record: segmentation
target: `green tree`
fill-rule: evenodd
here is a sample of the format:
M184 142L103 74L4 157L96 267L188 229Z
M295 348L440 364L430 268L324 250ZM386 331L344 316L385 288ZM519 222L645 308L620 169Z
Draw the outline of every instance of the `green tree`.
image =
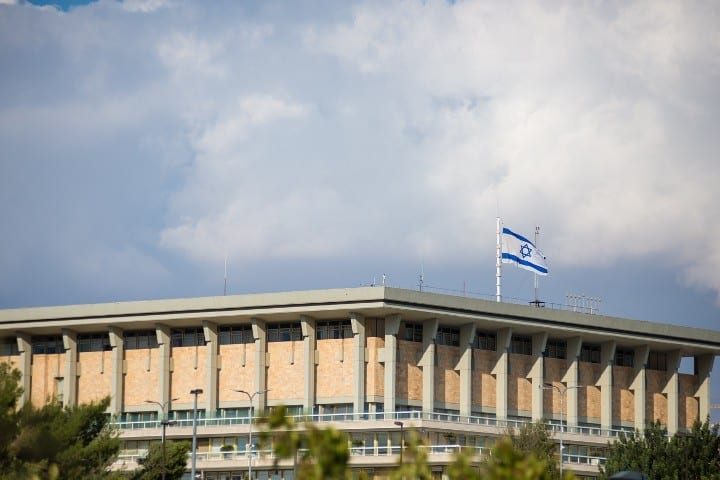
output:
M696 422L691 431L686 434L677 434L668 439L667 431L657 422L648 426L643 434L638 433L621 436L616 442L609 444L606 464L601 469L601 478L606 479L618 471L629 470L645 473L650 479L663 479L667 478L684 479L713 479L720 478L720 437L717 425L711 427L707 421L704 423Z
M481 463L479 476L474 478L486 480L551 480L552 478L547 460L539 459L533 454L516 448L512 437L505 437L498 442L489 456ZM573 478L572 474L565 478ZM459 480L460 477L455 477L455 479Z
M52 402L40 408L27 404L18 410L17 403L22 390L19 386L20 374L6 364L0 364L0 399L3 411L0 415L2 427L0 453L1 479L53 478L62 479L104 479L116 476L107 470L115 459L120 447L120 441L116 432L108 427L109 418L105 412L109 404L109 398L90 404L64 408L57 402Z
M507 433L513 448L517 451L527 455L534 455L536 459L544 463L548 471L548 478L553 479L559 479L558 459L556 456L557 446L553 439L551 438L546 425L540 422L537 422L529 424L525 424L516 431L510 427Z
M186 470L188 454L191 448L190 442L184 441L166 441L165 448L166 448L165 457L166 480L179 480L183 475ZM162 478L163 464L163 457L162 444L159 442L153 442L150 446L147 456L139 461L141 468L135 471L132 476L132 480L159 480Z

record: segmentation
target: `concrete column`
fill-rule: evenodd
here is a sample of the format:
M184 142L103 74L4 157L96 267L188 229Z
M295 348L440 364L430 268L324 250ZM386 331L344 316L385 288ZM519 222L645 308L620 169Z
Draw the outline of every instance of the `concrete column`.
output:
M65 367L63 385L63 406L75 406L77 403L77 364L78 360L77 349L77 334L73 331L66 329L62 329L62 335L65 352Z
M529 373L526 378L530 379L532 383L532 409L531 413L533 422L541 421L544 416L544 391L543 387L544 383L544 353L546 348L548 335L545 331L532 335L532 352L534 361Z
M667 352L667 381L662 391L667 397L667 426L668 434L671 436L678 432L679 428L679 371L681 359L681 354L679 350Z
M396 385L397 351L397 337L401 321L400 315L392 315L385 318L385 343L383 356L384 366L384 412L394 412L396 408Z
M111 355L111 396L110 411L112 415L119 415L123 412L124 400L123 382L124 368L124 338L122 329L115 327L109 327L109 341L112 348Z
M512 333L512 328L505 328L497 331L496 336L496 362L491 372L496 377L496 419L507 419L508 413L508 359Z
M169 408L171 371L171 334L170 329L167 325L156 324L155 327L159 353L159 371L158 400L163 405L168 404L168 410Z
M30 402L31 397L32 359L32 352L31 337L29 334L18 332L16 336L20 359L19 360L19 370L21 374L21 386L23 391L20 397L18 407Z
M641 432L645 431L646 419L646 401L647 393L646 370L649 353L649 345L635 347L634 352L634 378L630 388L634 393L634 417L635 429Z
M612 370L616 347L616 341L609 341L601 344L601 367L602 369L600 377L596 385L601 389L601 429L612 429L612 393L613 379Z
M306 413L312 413L315 402L316 382L316 320L307 316L301 316L300 319L303 338L304 377L304 383L303 407Z
M565 409L567 425L572 427L578 425L578 391L579 367L579 360L582 344L582 337L574 337L567 340L566 347L566 372L562 379L566 387L565 396Z
M265 321L258 318L252 318L251 321L253 335L255 343L255 377L254 381L255 391L263 391L267 388L266 384L267 372L266 363L267 355L267 330ZM254 402L255 413L258 414L265 411L267 403L267 393L256 395Z
M462 326L460 330L459 346L460 352L460 357L457 365L454 369L459 371L460 379L460 385L459 414L462 416L470 416L472 412L472 344L475 337L476 329L476 324L468 324Z
M438 319L423 320L423 331L422 356L418 365L422 368L423 376L422 403L422 410L425 412L434 412L435 390L435 371L436 355L435 340L439 324Z
M353 400L353 410L355 414L361 414L364 412L365 396L365 358L366 342L365 319L361 314L355 313L350 313L352 331L354 336L353 353L354 365Z
M710 397L711 393L710 384L710 378L714 362L714 356L711 354L696 356L695 359L695 372L698 378L698 388L694 396L699 399L699 420L704 423L708 418L710 414Z
M219 353L218 330L217 324L209 321L203 321L203 327L206 349L206 383L205 388L206 408L206 418L214 417L218 408L218 357Z

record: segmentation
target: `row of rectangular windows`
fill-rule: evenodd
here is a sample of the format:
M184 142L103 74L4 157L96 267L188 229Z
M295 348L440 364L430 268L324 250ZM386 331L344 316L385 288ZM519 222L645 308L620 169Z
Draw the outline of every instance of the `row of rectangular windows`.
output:
M220 345L233 344L254 343L251 326L244 325L219 327L219 341ZM317 323L317 340L353 337L350 321L326 321ZM174 329L171 334L171 346L176 347L205 345L203 328ZM276 342L302 339L300 323L290 323L269 325L267 330L269 342ZM124 332L124 348L130 350L137 349L156 348L158 344L155 331ZM108 334L84 334L77 337L79 352L106 351L111 349ZM32 338L32 353L37 354L54 354L65 352L61 336L47 336ZM455 346L459 346L459 329L448 327L439 327L436 338L436 344ZM532 338L528 336L512 335L510 353L532 355ZM544 356L551 358L565 359L567 355L567 343L562 340L548 340ZM473 348L496 351L496 335L492 333L477 332L472 344ZM584 344L581 348L579 361L599 364L601 360L601 349L600 345ZM634 353L632 349L616 348L613 365L629 367L634 367ZM663 371L667 369L667 354L663 352L650 351L646 368ZM409 341L422 342L422 323L406 323L402 338ZM13 340L0 342L0 356L18 355L17 342Z

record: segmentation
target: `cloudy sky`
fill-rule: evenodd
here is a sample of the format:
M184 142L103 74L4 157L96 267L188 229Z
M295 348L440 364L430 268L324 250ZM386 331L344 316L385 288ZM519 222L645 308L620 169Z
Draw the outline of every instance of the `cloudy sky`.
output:
M228 257L229 293L355 286L379 281L384 272L390 285L415 288L422 267L427 286L486 294L494 293L495 217L528 236L541 225L540 245L548 257L551 275L541 281L541 298L563 304L568 293L600 297L603 313L720 330L720 9L719 2L335 2L185 2L169 0L62 2L60 8L10 0L0 0L0 307L8 307L222 294L224 257ZM507 267L504 294L524 300L532 296L532 274ZM716 371L715 401L720 401L720 377Z

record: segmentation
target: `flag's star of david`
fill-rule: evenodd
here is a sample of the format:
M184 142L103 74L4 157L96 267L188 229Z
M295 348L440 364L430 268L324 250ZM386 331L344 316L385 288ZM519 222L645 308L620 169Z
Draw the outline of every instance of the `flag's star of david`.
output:
M530 257L532 253L532 250L527 243L521 246L520 252L523 258Z

